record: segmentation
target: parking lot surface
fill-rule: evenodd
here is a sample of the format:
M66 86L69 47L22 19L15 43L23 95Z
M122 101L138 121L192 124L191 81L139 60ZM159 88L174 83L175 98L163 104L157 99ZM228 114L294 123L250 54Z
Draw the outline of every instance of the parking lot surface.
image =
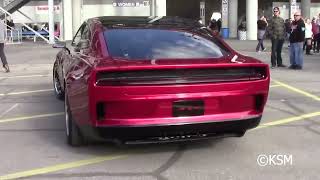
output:
M107 179L150 180L154 179L163 180L189 180L197 179L202 180L225 179L313 179L319 179L320 161L319 162L320 145L320 54L305 56L304 69L300 71L286 68L271 69L271 81L269 97L262 121L258 128L248 131L243 138L229 138L187 143L151 145L139 145L123 147L119 147L112 144L101 144L75 148L70 147L66 144L64 128L64 103L55 98L52 88L52 68L57 50L46 44L33 44L25 43L21 45L6 45L6 53L12 72L7 74L1 71L0 76L0 179ZM246 41L228 40L227 42L234 48L244 54L255 57L267 63L270 61L270 43L267 42L268 51L259 53L254 52L256 41ZM285 64L289 66L288 48L284 45L283 56Z

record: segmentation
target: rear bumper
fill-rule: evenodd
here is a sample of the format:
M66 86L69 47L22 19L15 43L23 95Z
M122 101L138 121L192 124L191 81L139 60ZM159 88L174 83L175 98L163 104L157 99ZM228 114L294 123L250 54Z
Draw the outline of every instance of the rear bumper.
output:
M269 79L264 80L244 82L217 83L215 84L197 84L185 86L180 85L174 86L147 86L121 87L97 86L93 88L90 98L90 123L94 126L142 126L158 124L166 125L174 122L180 124L185 122L192 123L209 123L213 121L218 121L227 119L250 118L261 115L268 96L269 84ZM186 116L182 118L176 118L174 114L174 104L180 101L203 101L204 105L204 113L200 116ZM88 120L84 115L76 119L84 122Z
M187 141L206 139L212 138L229 137L239 137L243 135L246 130L254 128L258 126L261 120L261 116L256 118L232 121L216 122L191 124L171 125L148 126L120 127L90 127L92 126L81 127L82 133L88 138L98 141L110 141L125 144L138 144L161 143Z

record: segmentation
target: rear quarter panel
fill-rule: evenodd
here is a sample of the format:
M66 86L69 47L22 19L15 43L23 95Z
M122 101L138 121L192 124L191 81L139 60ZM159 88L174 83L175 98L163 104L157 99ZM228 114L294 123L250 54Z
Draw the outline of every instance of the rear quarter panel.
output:
M66 76L66 93L68 98L71 111L74 120L81 124L85 124L89 122L90 118L89 104L90 84L90 79L92 70L92 66L91 65L80 60L75 60L78 61L74 63L68 72Z

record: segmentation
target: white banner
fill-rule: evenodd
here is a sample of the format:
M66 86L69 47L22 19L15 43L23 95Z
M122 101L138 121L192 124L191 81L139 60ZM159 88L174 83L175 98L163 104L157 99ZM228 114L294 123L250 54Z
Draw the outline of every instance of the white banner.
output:
M35 8L36 10L35 9L36 14L48 14L48 6L35 6ZM60 12L60 7L59 5L55 5L54 8L54 12L57 14L61 13Z
M114 7L139 7L150 6L150 1L148 0L137 0L133 1L127 0L116 0L112 3Z

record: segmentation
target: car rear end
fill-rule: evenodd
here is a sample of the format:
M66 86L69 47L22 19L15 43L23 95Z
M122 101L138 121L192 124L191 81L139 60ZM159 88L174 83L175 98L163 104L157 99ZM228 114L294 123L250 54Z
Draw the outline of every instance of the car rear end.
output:
M208 66L200 67L192 66L182 68L164 67L157 69L144 67L143 69L135 68L125 68L122 70L105 70L97 71L94 77L95 81L91 90L90 103L92 119L91 120L92 126L97 128L100 137L106 138L117 139L134 142L145 142L170 140L174 141L178 140L206 138L214 136L240 136L248 129L256 127L259 124L268 95L269 85L269 74L267 65L261 64L244 65L240 66L237 63L236 67L232 65L219 67L215 66Z
M145 143L195 140L215 137L242 136L247 129L254 128L259 124L268 95L270 78L268 66L256 60L241 57L237 59L243 62L234 61L237 57L232 50L223 47L222 43L214 38L197 31L172 30L172 29L157 27L157 29L114 29L106 31L104 35L107 43L109 56L107 62L98 64L91 79L90 98L90 111L91 116L90 123L92 136L105 140L119 140L126 143Z

